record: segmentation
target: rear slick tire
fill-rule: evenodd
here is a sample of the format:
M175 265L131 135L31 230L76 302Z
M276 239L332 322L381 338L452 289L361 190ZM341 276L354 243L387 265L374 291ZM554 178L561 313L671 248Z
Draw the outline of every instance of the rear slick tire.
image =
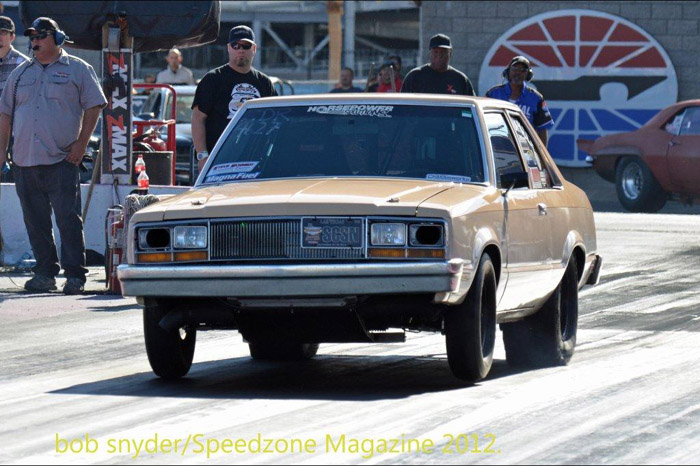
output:
M451 371L456 377L469 382L476 382L486 377L491 369L495 344L496 322L496 292L497 286L494 266L488 254L484 254L481 259L475 276L469 291L463 303L457 306L446 308L445 323L446 345L448 361Z
M180 378L187 374L192 364L196 341L196 330L182 328L171 331L167 331L159 325L162 318L170 311L170 307L160 304L145 306L143 313L145 341L146 350L149 362L155 374L164 379L170 380Z
M502 329L507 362L513 367L523 366L546 367L565 365L569 363L574 353L576 342L578 314L578 277L576 260L573 255L569 260L567 267L560 283L542 308L536 313L520 321L501 325Z

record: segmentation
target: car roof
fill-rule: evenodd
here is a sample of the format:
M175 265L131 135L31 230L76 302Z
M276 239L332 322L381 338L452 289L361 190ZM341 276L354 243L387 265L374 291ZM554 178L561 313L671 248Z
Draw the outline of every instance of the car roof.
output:
M193 85L171 85L175 91L179 95L194 95L196 90L197 86ZM164 93L169 92L169 89L165 88L155 88Z
M519 107L509 102L485 97L464 96L437 94L403 93L358 93L336 94L326 93L322 94L310 94L295 96L270 97L261 99L252 99L244 103L246 107L258 107L277 106L286 104L293 105L319 105L338 104L342 105L375 103L384 105L393 104L401 104L408 105L412 104L421 105L460 104L474 105L481 108L492 107L501 108L520 111Z
M682 109L691 106L700 106L700 99L696 99L694 100L689 100L677 102L670 105L661 110L641 127L645 128L657 128L664 124L670 117Z

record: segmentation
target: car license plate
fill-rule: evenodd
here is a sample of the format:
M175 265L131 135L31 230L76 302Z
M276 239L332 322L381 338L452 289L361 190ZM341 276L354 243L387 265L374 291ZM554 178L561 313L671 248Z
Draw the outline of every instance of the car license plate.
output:
M302 218L302 247L315 248L359 248L363 246L363 219L359 218Z

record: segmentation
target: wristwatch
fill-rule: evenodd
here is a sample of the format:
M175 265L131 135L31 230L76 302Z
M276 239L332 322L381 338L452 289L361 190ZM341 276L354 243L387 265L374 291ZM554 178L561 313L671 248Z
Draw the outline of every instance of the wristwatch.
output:
M207 159L209 156L208 150L207 152L206 150L197 153L197 160L200 161Z

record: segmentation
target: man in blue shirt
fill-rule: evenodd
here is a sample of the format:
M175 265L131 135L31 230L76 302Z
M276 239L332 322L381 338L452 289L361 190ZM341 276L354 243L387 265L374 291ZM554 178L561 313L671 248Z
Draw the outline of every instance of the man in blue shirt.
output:
M508 82L502 85L495 86L487 91L486 97L509 101L519 107L534 127L543 143L546 147L548 140L548 129L555 126L543 96L536 90L528 86L526 82L532 80L533 74L529 60L522 56L516 56L510 62L509 66L503 72L503 76Z
M333 89L328 92L332 93L346 93L363 92L363 89L353 86L354 72L353 68L345 67L341 71L340 79L338 85Z

